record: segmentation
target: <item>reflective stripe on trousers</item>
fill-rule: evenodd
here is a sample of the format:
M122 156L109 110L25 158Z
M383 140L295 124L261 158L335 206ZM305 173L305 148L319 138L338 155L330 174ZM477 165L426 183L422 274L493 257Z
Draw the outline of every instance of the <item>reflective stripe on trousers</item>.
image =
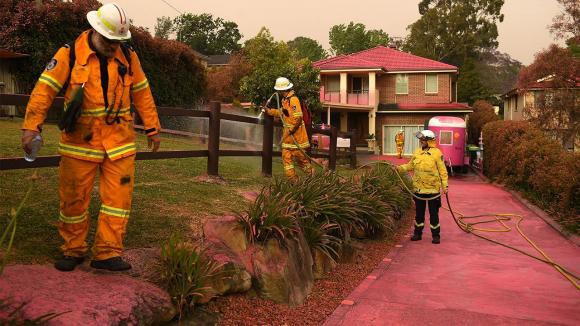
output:
M133 185L135 155L112 161L107 157L100 163L62 156L59 167L59 178L60 214L58 226L58 230L64 241L61 249L65 255L74 256L86 256L88 249L86 239L90 225L90 218L88 210L97 170L100 170L99 187L99 193L102 203L99 213L98 221L94 244L92 250L94 259L101 260L121 255L131 204Z

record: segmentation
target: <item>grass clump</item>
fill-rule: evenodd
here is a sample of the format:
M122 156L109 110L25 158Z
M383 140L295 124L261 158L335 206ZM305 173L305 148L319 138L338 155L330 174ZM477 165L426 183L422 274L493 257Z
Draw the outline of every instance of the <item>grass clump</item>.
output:
M172 235L168 242L162 247L161 256L161 279L177 308L178 312L179 320L186 314L192 310L198 300L206 294L210 288L207 286L209 279L217 274L221 266L216 262L205 255L205 250L199 247L193 246L184 242L179 235Z

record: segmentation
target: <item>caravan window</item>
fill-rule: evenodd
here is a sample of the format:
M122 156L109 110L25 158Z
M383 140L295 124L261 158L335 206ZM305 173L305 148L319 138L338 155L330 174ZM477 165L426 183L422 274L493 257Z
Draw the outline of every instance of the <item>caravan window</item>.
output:
M440 131L439 138L439 144L442 145L452 145L453 143L453 132L451 131Z

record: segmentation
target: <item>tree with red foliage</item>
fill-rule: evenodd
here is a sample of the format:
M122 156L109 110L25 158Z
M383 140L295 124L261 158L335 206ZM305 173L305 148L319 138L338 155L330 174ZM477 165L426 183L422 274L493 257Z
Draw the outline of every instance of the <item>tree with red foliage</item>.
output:
M564 146L571 147L574 143L576 147L580 146L578 135L580 131L580 64L578 59L574 57L572 51L567 48L563 48L553 44L547 49L536 54L534 62L521 70L518 79L518 89L523 93L533 94L526 97L523 112L525 118L540 128L551 133L560 140Z
M477 100L473 105L473 110L474 112L469 115L468 133L468 137L469 143L476 144L479 142L480 133L485 125L490 122L498 120L498 117L495 113L494 107L488 102L483 100Z
M210 68L208 72L208 82L206 96L209 100L216 100L224 102L230 102L236 99L240 100L240 95L239 91L240 87L240 80L251 71L251 65L240 51L236 53L231 55L230 60L227 66L214 68Z

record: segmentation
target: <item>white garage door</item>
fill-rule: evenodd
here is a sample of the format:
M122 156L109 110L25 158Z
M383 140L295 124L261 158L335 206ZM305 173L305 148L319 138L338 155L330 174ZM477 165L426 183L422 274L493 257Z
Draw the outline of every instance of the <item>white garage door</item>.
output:
M397 153L396 150L395 136L399 131L402 127L404 131L405 135L404 155L412 155L415 149L419 147L419 140L415 137L415 133L424 129L422 125L399 125L395 126L389 125L383 125L383 131L382 150L383 154L389 155L393 155Z

